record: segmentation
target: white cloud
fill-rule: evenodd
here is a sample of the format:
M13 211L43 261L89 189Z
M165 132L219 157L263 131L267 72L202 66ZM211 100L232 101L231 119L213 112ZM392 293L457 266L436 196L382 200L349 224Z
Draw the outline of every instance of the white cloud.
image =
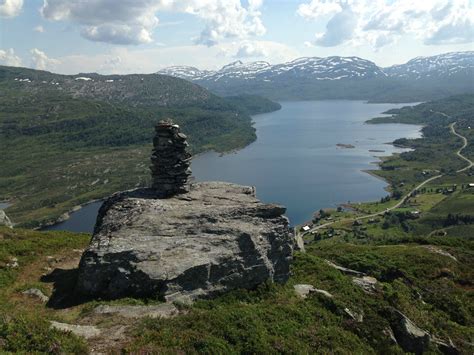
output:
M71 21L81 26L81 35L90 40L124 45L149 43L153 41L153 31L159 25L159 20L156 14L160 11L168 11L179 12L194 15L204 23L204 28L199 36L194 39L196 43L212 46L225 39L234 38L242 39L254 36L262 35L266 32L261 19L260 8L263 0L247 0L247 6L242 5L241 0L125 0L121 1L113 0L84 0L80 1L60 0L45 0L41 12L44 18L56 21Z
M224 39L235 38L242 39L254 36L261 36L267 31L262 22L260 8L263 2L259 0L249 0L247 7L243 7L240 0L216 0L212 1L206 0L186 0L184 1L176 1L176 9L192 14L203 20L206 25L200 35L194 42L210 46L215 45Z
M100 26L92 26L84 28L81 32L82 36L92 41L105 42L115 44L121 44L123 45L148 43L152 42L151 33L147 30L138 26L105 24Z
M299 6L297 10L297 14L305 18L312 19L317 19L324 16L340 12L342 9L339 3L332 0L322 0L318 1L310 1L310 3L304 3Z
M0 0L0 17L13 17L19 15L23 6L23 0Z
M122 58L118 55L114 55L116 56L110 56L106 57L102 65L101 65L99 70L102 72L109 73L114 73L120 66L122 62Z
M71 21L80 25L82 36L91 40L119 44L138 44L151 42L152 32L158 23L158 19L154 14L162 5L162 1L158 0L128 0L124 1L108 0L85 0L81 1L59 0L45 0L41 12L44 18L56 21Z
M20 57L17 56L12 48L5 50L1 50L0 48L0 64L10 66L21 66L22 62Z
M264 46L257 42L243 42L238 49L237 53L235 55L236 58L259 57L266 57L268 54Z
M349 7L346 7L339 12L334 15L328 22L326 26L326 30L324 33L316 34L316 38L314 42L317 45L328 47L340 45L351 38L353 33L357 26L357 19L358 15Z
M145 48L135 47L114 47L107 53L88 55L83 54L62 56L58 58L59 62L47 68L63 74L76 74L82 72L98 72L102 74L116 74L153 73L162 68L177 65L190 65L190 58L192 58L192 65L202 69L218 69L235 59L236 54L242 46L241 41L229 41L210 47L203 45L195 45ZM279 63L291 60L299 56L299 52L283 44L269 41L250 41L254 47L262 48L266 55L264 59L273 63Z
M243 40L245 41L239 41L222 44L218 46L223 56L223 60L227 61L231 58L239 58L243 59L248 58L254 58L261 60L269 61L275 63L286 62L300 56L300 53L294 49L282 43L271 41Z
M43 26L39 25L40 26L37 26L33 29L35 32L42 33L45 31Z
M56 59L50 58L46 55L46 53L36 48L35 48L30 51L30 52L32 56L31 59L32 59L33 67L36 69L43 70L48 69L53 70L57 65L61 63L60 61Z
M429 45L460 43L470 43L474 41L474 2L470 0L437 0L423 1L401 0L313 0L299 5L297 14L308 20L327 20L326 31L317 35L313 43L320 46L336 46L349 42L356 44L369 44L376 48L382 47L395 42L402 36L409 35Z

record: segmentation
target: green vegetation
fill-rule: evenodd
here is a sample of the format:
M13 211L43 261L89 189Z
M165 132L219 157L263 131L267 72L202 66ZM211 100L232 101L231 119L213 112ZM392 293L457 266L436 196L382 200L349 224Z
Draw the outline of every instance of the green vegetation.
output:
M474 136L469 127L474 127L474 95L460 95L441 100L424 103L413 107L408 107L387 111L393 116L372 119L368 123L407 123L424 125L422 132L424 137L417 139L398 139L393 143L399 146L413 150L384 159L380 166L381 170L372 171L372 173L384 178L390 183L392 194L402 195L410 191L418 184L430 177L441 174L445 175L444 181L450 180L451 184L459 183L469 184L472 171L466 171L462 173L456 173L456 171L466 166L466 162L455 153L462 147L462 141L450 131L449 125L456 121L456 130L467 138L469 144L463 151L464 155L468 157L472 155L472 144ZM432 184L436 184L443 180L435 180Z
M13 230L0 226L0 347L3 351L15 353L51 353L55 354L68 353L87 354L87 346L84 340L73 335L50 329L50 325L46 318L59 320L60 316L52 316L51 311L45 308L42 303L39 308L37 303L25 296L21 297L21 291L31 287L37 287L49 294L51 287L40 280L45 268L49 266L47 257L60 256L66 260L77 254L72 250L86 246L90 238L87 234L76 234L64 232L55 232L43 233L25 230ZM18 266L13 265L15 261Z
M173 319L145 319L135 322L119 317L93 315L92 310L99 304L144 304L144 300L127 299L110 302L76 302L66 308L54 308L22 294L22 290L35 286L49 296L60 290L58 281L52 283L43 275L45 266L51 268L46 274L54 275L76 268L80 254L73 250L84 247L88 241L87 235L58 232L38 232L16 229L0 228L2 251L0 262L7 263L14 257L18 258L19 268L8 269L9 280L0 286L1 307L0 340L8 352L30 352L85 353L85 342L70 334L48 330L48 319L74 324L94 325L103 330L100 340L92 338L86 342L89 348L113 351L165 353L302 353L374 353L401 354L402 350L391 341L387 331L391 325L390 314L396 309L404 313L418 326L441 339L451 339L461 353L472 353L471 341L474 336L474 307L472 300L473 261L474 239L426 236L410 240L403 236L391 240L389 245L378 245L371 237L339 236L309 244L305 254L296 254L291 277L286 285L265 284L254 290L237 290L212 300L201 300L190 306L181 305L183 313ZM325 260L366 273L378 279L376 290L369 294L353 283L352 276L346 275L328 265ZM293 286L298 283L310 284L333 294L331 298L315 293L303 300L294 293ZM107 340L117 325L128 327L125 337L119 342ZM62 290L60 296L73 297L74 276L68 276L70 286ZM433 345L430 350L434 355L441 352ZM363 320L354 319L345 309Z
M278 104L259 97L234 97L230 100L217 97L200 87L180 79L157 75L102 76L94 74L87 75L94 80L88 81L77 80L76 76L66 76L21 68L0 67L0 104L3 108L0 114L0 150L5 153L0 156L0 200L10 200L13 204L7 211L13 222L25 227L33 227L54 221L62 214L79 204L105 197L116 191L142 186L148 182L148 169L154 126L159 120L170 117L179 124L187 135L191 151L197 153L207 150L226 151L243 147L256 139L255 130L251 124L250 113L267 111L280 108ZM31 82L21 82L15 79L30 79Z
M240 95L238 96L231 96L225 97L226 100L231 102L237 106L243 108L243 112L251 115L264 113L276 111L281 109L281 105L278 103L257 95Z
M0 339L2 342L2 350L6 352L17 353L27 353L62 354L66 353L73 354L88 354L88 349L84 340L74 335L65 333L54 329L50 329L50 324L43 317L24 315L12 318L4 315L0 321Z

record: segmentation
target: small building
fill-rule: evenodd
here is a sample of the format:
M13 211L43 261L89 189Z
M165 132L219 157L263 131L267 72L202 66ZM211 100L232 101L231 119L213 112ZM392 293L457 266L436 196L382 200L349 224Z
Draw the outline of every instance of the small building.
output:
M469 188L474 188L474 183L470 183L468 184Z
M310 227L306 225L307 226L304 226L302 227L303 231L309 231L310 229Z

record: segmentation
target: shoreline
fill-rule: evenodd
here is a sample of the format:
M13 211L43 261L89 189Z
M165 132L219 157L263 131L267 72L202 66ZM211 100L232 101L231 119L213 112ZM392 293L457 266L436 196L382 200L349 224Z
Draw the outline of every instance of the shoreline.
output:
M379 169L361 169L360 171L369 175L387 184L384 190L390 193L390 188L391 186L388 180L376 174L375 171L381 170L380 167L384 160L394 156L396 154L401 154L397 152L393 152L390 154L378 156L371 155L378 160L373 162ZM360 203L375 202L375 200L368 201L351 201L351 205L344 202L336 205L345 208L351 207L352 203ZM388 142L383 144L391 145L396 148L405 149L405 147L398 145L393 142ZM420 126L419 134L420 132L421 134L419 138L423 138L422 130L426 125L422 125L410 124L413 125ZM295 228L303 225L307 225L312 223L311 221L307 221L302 224L296 225ZM366 124L386 124L385 122L377 123L366 123L370 120L363 122ZM392 122L398 124L405 124L407 123ZM406 138L405 136L400 138Z
M41 223L36 227L32 230L45 231L45 227L46 228L56 225L57 225L66 221L71 218L71 214L80 210L87 205L105 200L105 198L101 199L96 199L77 205L73 206L72 208L65 212L55 220L44 223Z
M389 188L390 186L389 182L384 178L374 173L376 171L382 169L378 169L372 170L364 169L360 171L364 173L365 173L382 181L386 183L387 185L384 189L385 191L390 192ZM376 163L379 167L382 162L382 161ZM363 202L361 201L355 201L358 202Z

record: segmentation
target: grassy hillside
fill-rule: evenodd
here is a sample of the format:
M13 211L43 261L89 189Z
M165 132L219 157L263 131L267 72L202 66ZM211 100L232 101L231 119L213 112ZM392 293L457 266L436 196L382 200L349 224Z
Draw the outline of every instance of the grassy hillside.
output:
M191 152L196 153L207 150L226 151L243 147L257 138L249 114L255 111L274 109L279 105L262 98L242 99L237 97L232 100L221 99L196 85L183 80L159 75L102 76L95 74L82 74L75 76L66 76L22 68L0 67L0 150L5 153L0 155L0 200L8 200L14 204L6 211L15 223L31 227L53 221L77 204L104 197L116 191L147 184L149 174L148 167L154 126L159 120L170 117L181 126L183 132L187 134Z
M231 102L237 106L243 109L244 113L252 115L276 111L281 109L281 105L278 103L265 98L261 96L253 95L248 95L244 94L237 96L229 96L225 97L226 100Z
M98 315L92 311L100 304L152 304L158 301L125 299L113 302L76 300L64 307L45 305L33 297L23 295L21 291L34 287L56 298L74 299L72 292L80 250L87 245L88 239L86 235L57 232L46 233L0 228L2 251L0 261L4 265L17 257L19 268L2 268L0 290L0 339L5 350L15 352L48 351L47 346L53 347L55 352L84 353L86 347L111 351L174 353L301 353L369 353L402 354L403 350L390 339L389 330L392 325L391 315L395 309L404 313L418 326L443 340L450 339L463 354L471 353L474 334L472 292L473 240L456 237L423 237L409 241L405 238L391 239L389 245L375 245L369 237L337 237L308 245L306 254L296 254L291 277L286 285L264 285L253 291L235 291L214 300L200 301L191 306L181 306L183 314L171 319L146 319L131 321L127 318L110 315ZM71 324L94 325L103 331L99 338L85 341L70 334L48 331L48 320L54 320ZM367 293L354 283L351 276L342 273L327 264L325 260L366 273L378 279L374 292ZM316 293L303 300L294 293L293 286L298 283L311 284L332 294L332 299ZM127 328L119 340L112 340L117 327ZM437 354L441 351L432 344L431 353ZM440 250L451 256L439 255Z

